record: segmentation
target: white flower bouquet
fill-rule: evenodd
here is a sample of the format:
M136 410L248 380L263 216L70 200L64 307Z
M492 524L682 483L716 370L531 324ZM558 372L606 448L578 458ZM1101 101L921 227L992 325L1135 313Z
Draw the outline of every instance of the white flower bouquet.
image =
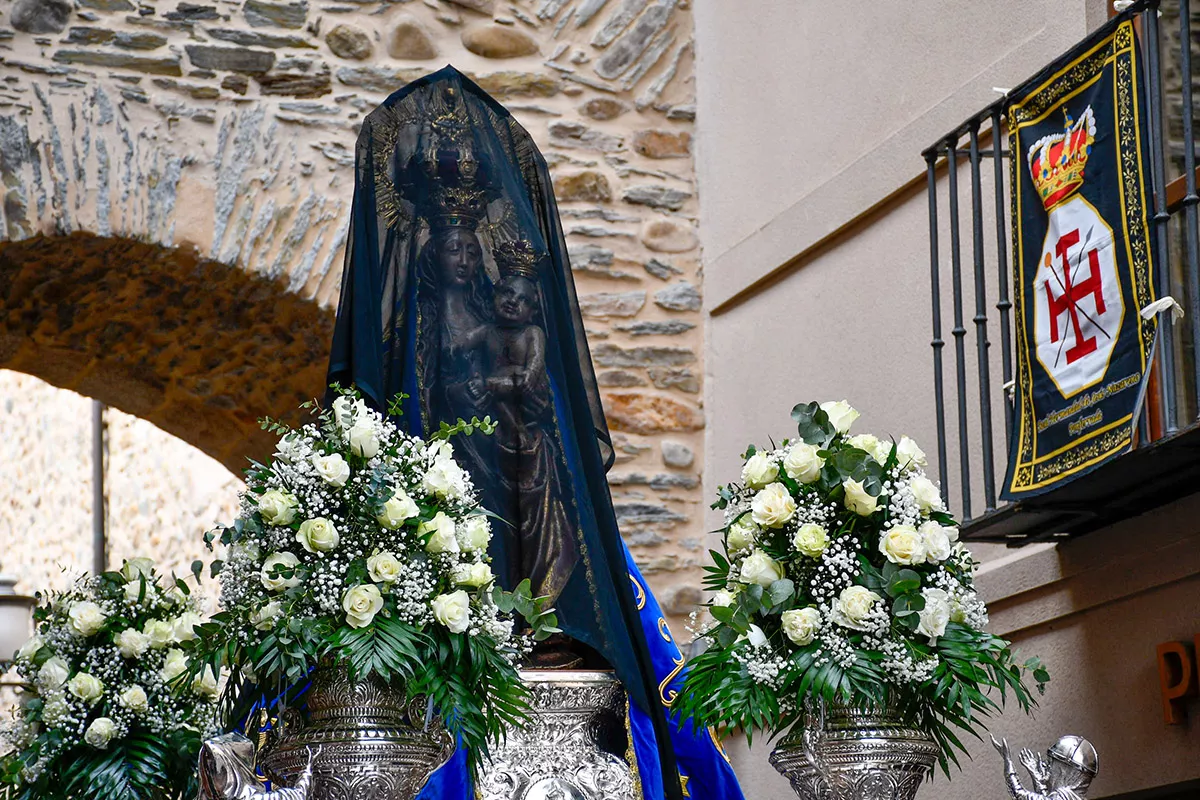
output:
M126 561L120 571L80 578L68 591L48 595L35 610L36 633L16 654L16 668L29 690L6 734L12 750L0 760L0 794L15 800L174 800L196 796L195 765L203 735L212 729L218 691L217 673L209 669L190 676L182 645L194 639L201 620L196 603L182 579L162 584L149 558Z
M702 724L786 732L802 717L807 703L822 701L869 707L895 706L938 741L943 771L963 748L955 729L974 735L981 718L996 712L1009 692L1026 712L1036 704L1022 673L1030 671L1040 693L1050 676L1036 658L1018 666L1007 641L986 632L988 612L972 586L976 563L961 542L955 520L946 512L938 488L924 473L925 453L907 436L896 442L848 432L859 412L841 402L800 404L792 411L800 436L769 450L747 449L740 482L721 487L714 508L724 509L723 552L713 552L706 585L715 592L709 605L712 621L700 631L709 647L692 661L675 709Z
M350 390L335 388L340 394L328 410L308 402L315 420L297 429L266 419L264 427L282 435L270 464L252 464L238 520L205 535L210 548L217 539L228 547L226 558L211 565L220 579L222 608L191 648L194 669L227 667L231 672L224 721L233 725L246 710L243 701L280 695L300 684L313 667L344 665L355 680L376 676L401 685L408 697L427 696L472 753L501 738L508 726L523 722L527 697L515 667L529 642L515 635L511 611L521 614L540 639L556 631L554 616L530 596L527 581L510 594L496 589L487 551L493 523L479 505L468 474L454 461L450 436L491 433L489 420L445 426L430 443L404 433Z

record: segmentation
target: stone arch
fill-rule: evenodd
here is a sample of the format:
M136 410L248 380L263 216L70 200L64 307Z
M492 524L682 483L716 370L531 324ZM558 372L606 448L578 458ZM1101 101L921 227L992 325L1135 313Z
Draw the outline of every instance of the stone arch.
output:
M268 455L275 439L258 427L260 416L294 417L298 404L322 393L333 320L332 311L286 290L284 279L269 279L224 266L185 248L171 248L125 238L76 233L64 236L36 236L21 241L0 243L0 367L21 371L94 398L149 421L220 461L237 475L246 466L246 458Z

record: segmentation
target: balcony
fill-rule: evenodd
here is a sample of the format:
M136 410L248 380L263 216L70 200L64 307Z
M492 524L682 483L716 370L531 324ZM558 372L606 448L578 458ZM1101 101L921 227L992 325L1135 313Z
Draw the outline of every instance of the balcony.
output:
M1147 203L1158 254L1154 268L1161 296L1170 294L1186 309L1186 317L1176 325L1163 322L1131 451L1040 496L1011 503L998 502L997 484L1004 476L1014 412L1012 389L1015 367L1010 215L1008 134L1004 112L1011 89L925 149L929 211L932 344L939 477L949 505L963 521L963 539L1019 545L1074 537L1136 515L1200 490L1200 230L1195 143L1196 112L1193 95L1200 78L1192 60L1200 58L1200 13L1186 0L1142 0L1121 13L1134 21L1142 52L1150 169Z

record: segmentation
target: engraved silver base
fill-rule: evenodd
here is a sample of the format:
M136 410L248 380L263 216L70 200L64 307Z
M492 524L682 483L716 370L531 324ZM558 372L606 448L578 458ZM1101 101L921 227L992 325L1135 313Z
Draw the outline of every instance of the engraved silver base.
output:
M315 752L311 800L413 800L435 768L441 766L453 752L454 743L438 719L424 730L426 704L419 700L406 705L404 692L377 678L353 682L344 668L323 667L313 672L311 689L307 695L307 720L302 720L294 710L285 713L281 732L265 748L260 762L269 778L291 786L308 763L310 749Z
M852 708L835 704L825 711L823 724L814 717L806 730L798 726L771 753L770 762L791 784L797 795L804 800L912 800L937 760L939 749L930 735L908 724L891 710Z
M532 694L530 723L526 730L511 730L504 744L492 750L490 761L483 766L477 788L481 800L640 800L640 784L628 762L614 752L627 752L626 694L611 672L560 670L525 670L520 674Z

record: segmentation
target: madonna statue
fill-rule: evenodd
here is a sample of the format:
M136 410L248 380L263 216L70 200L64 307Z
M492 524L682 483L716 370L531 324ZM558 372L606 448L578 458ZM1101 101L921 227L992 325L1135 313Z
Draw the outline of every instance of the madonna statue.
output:
M683 658L619 534L606 479L613 453L595 380L547 165L527 132L497 102L451 66L398 90L364 120L357 148L352 220L328 379L356 387L381 411L403 396L401 424L426 437L444 423L488 415L498 424L494 435L455 438L456 457L470 473L484 505L498 517L491 547L497 577L507 590L528 577L536 594L552 598L565 639L533 653L537 666L611 666L630 697L629 738L644 795L649 800L683 798L682 782L697 800L742 800L736 779L710 733L668 717L667 707L682 679ZM472 796L463 758L456 758L430 779L422 798L465 800Z

